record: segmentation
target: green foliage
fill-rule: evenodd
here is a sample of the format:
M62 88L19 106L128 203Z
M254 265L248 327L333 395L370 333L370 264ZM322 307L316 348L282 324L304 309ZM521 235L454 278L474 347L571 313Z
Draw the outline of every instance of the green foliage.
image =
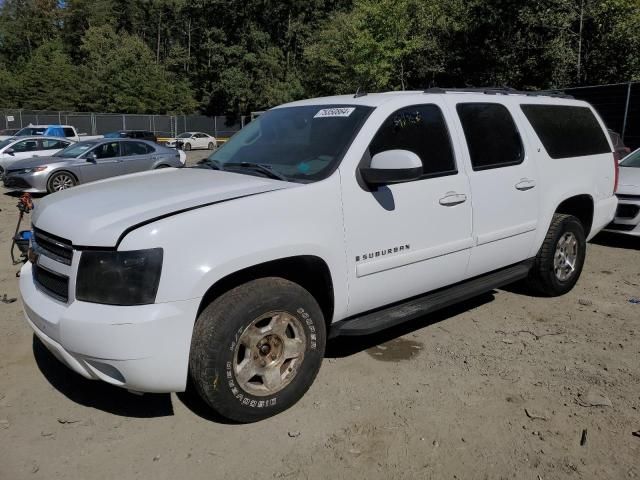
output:
M206 113L240 115L304 97L348 92L394 90L435 86L512 86L518 88L552 88L640 79L640 8L636 0L449 0L192 0L0 0L0 107L88 109L117 112L149 113L202 111Z

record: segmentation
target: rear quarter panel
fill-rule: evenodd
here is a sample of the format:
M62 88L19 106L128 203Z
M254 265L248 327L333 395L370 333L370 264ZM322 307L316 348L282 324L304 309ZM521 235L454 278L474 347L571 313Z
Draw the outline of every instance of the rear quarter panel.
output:
M538 136L520 108L517 109L518 121L527 136L532 147L532 154L537 158L538 184L540 189L539 202L540 222L534 245L530 253L531 258L536 255L546 236L554 213L563 201L576 195L590 195L594 204L594 219L591 231L586 232L589 240L613 218L615 207L610 206L615 203L615 196L613 191L614 179L613 147L603 122L595 110L587 102L567 99L563 99L560 104L590 108L598 121L610 147L611 152L595 155L555 159L549 156ZM559 100L554 98L534 97L520 100L519 105L534 104L559 105Z

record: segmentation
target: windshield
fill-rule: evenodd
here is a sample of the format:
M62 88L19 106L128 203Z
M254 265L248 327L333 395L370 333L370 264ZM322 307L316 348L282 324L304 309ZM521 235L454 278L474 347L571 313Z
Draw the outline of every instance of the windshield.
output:
M0 150L3 149L10 144L16 140L16 139L12 137L13 138L6 139L0 142Z
M264 113L241 130L206 160L226 170L232 169L244 163L264 165L285 179L305 182L321 180L331 174L336 167L372 109L372 107L340 105L317 105L311 106L277 108Z
M640 168L640 149L639 149L625 157L620 163L619 165L625 167L631 167Z
M69 158L75 158L79 157L97 144L97 142L81 142L79 143L73 144L62 150L54 155L52 155L56 157Z
M176 138L191 138L192 134L187 132L181 134Z
M16 136L28 136L43 135L46 129L42 127L34 128L36 127L27 127L23 128L17 132Z

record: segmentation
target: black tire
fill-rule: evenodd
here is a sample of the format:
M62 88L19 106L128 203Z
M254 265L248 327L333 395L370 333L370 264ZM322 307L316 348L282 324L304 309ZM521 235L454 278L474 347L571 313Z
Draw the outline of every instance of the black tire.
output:
M213 150L215 147L214 143L212 142L211 141L208 145L208 150Z
M189 364L191 379L196 389L205 402L225 418L242 423L255 422L277 414L294 405L306 392L313 382L321 366L326 342L326 329L322 312L314 297L301 286L281 278L269 277L251 281L226 292L204 309L197 320L192 338ZM249 363L253 366L277 372L277 379L285 378L278 391L270 392L267 383L257 374L248 373L246 381L239 378L238 368ZM276 318L286 318L293 322L285 327L287 338L276 336L276 330L265 329L272 325ZM285 357L285 342L295 340L300 356L296 359L280 361ZM276 346L270 351L265 351L266 343L280 339L282 356L276 357ZM257 331L257 336L252 336L248 343L243 339ZM273 365L265 367L265 359ZM262 330L255 330L256 321ZM244 347L255 343L255 348ZM262 338L258 343L253 341L257 338Z
M583 225L576 217L564 214L554 214L550 227L543 243L536 257L527 282L530 287L538 293L550 297L563 295L571 290L579 279L583 267L586 254L586 239ZM566 235L575 237L576 243L576 257L573 270L568 274L567 278L561 278L564 272L556 268L555 259L558 254L559 243Z
M184 143L183 146L183 150L186 151L191 151L191 144L189 143Z
M69 172L65 171L61 171L53 174L49 179L47 183L47 192L52 193L70 188L71 188L77 185L77 180L74 175ZM57 185L64 179L68 179L65 183L67 186L63 188L59 188Z
M161 164L157 166L154 168L157 169L169 168L169 165L163 164Z

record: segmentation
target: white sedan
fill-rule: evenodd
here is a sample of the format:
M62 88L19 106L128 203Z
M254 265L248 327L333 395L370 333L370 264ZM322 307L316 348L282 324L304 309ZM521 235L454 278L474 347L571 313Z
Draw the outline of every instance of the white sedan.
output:
M43 136L23 136L19 137L11 137L0 142L0 173L3 173L10 165L19 160L33 157L44 156L50 156L65 148L74 142L66 138Z
M640 148L624 158L619 164L619 180L616 192L618 199L618 206L614 220L607 228L608 230L635 236L640 236Z
M217 141L215 137L201 132L185 132L177 136L177 138L167 142L167 147L180 148L186 151L189 151L193 149L207 149L212 150L217 147Z

